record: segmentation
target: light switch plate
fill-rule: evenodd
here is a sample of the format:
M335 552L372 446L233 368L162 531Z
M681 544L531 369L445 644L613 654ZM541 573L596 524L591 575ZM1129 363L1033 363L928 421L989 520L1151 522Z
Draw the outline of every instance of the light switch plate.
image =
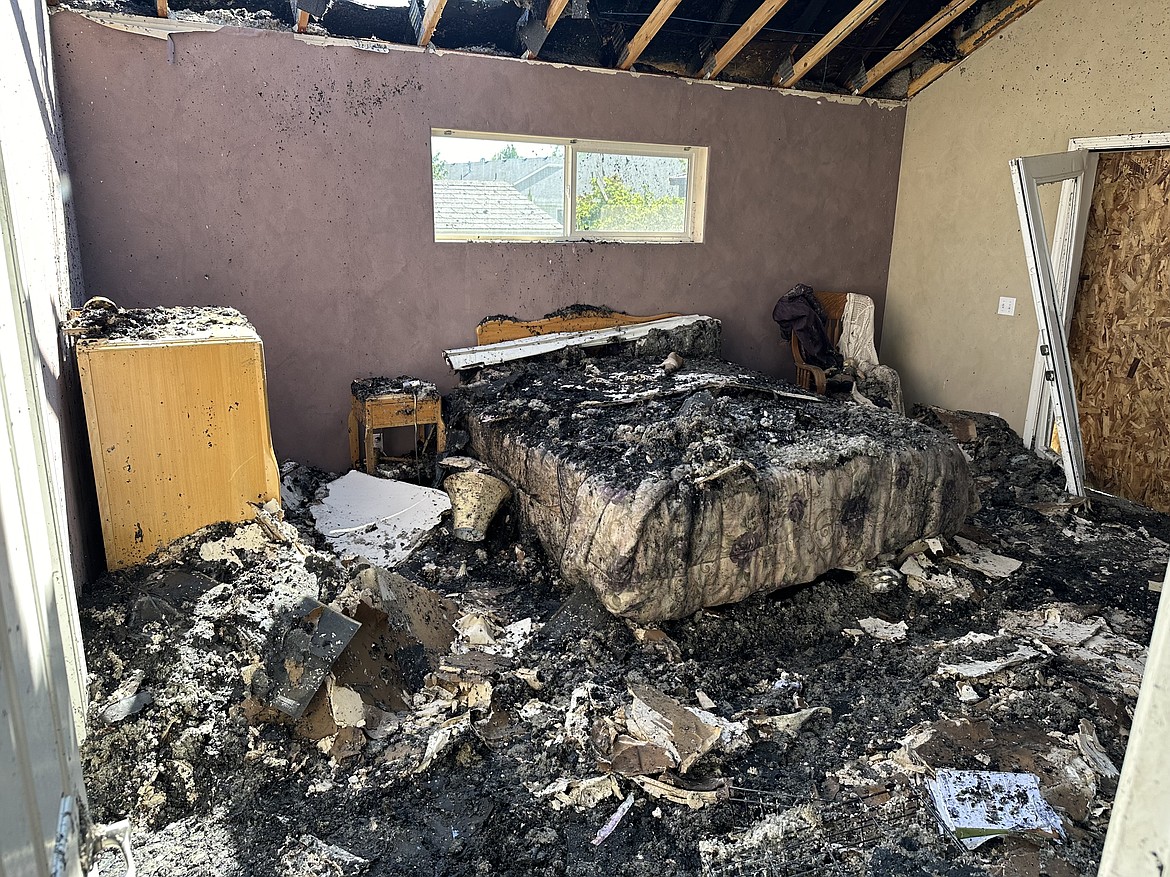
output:
M1016 298L1012 297L1000 297L997 315L1014 316L1016 307Z

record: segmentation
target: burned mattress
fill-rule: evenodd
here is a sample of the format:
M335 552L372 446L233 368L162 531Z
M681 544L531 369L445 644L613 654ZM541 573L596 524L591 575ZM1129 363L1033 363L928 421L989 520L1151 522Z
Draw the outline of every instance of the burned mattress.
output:
M557 362L533 361L485 369L460 392L474 451L514 485L522 514L570 584L590 584L609 611L643 623L683 617L703 607L735 602L755 593L811 581L829 569L856 566L923 537L955 533L972 508L975 494L964 456L951 438L888 410L809 397L792 386L719 360L689 361L683 371L667 376L656 362L623 357L570 358Z

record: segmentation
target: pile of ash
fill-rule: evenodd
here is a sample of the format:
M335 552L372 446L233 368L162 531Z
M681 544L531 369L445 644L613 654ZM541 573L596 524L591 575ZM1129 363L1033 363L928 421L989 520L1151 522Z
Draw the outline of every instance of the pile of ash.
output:
M1062 495L1059 469L1022 451L1019 439L997 418L973 416L974 435L964 442L983 501L957 537L910 546L862 571L834 571L814 583L711 609L659 627L639 627L610 616L586 591L568 592L512 511L501 515L482 544L461 542L443 525L395 571L380 571L312 548L314 535L281 524L286 543L255 523L211 528L173 545L144 566L109 576L86 589L82 616L94 701L84 755L93 819L133 818L139 874L308 875L326 874L573 875L825 874L878 876L925 872L952 877L1007 873L1090 874L1096 870L1156 603L1147 583L1162 577L1170 550L1170 517L1116 503L1079 504ZM385 621L399 677L382 679L402 695L371 703L376 680L349 678L334 664L314 698L327 703L333 732L315 739L263 701L299 663L286 663L290 634L306 597L344 615ZM1032 773L1063 824L1064 841L1007 836L969 851L939 831L922 790L923 777L941 768ZM394 615L398 593L427 617ZM95 873L121 873L107 858Z

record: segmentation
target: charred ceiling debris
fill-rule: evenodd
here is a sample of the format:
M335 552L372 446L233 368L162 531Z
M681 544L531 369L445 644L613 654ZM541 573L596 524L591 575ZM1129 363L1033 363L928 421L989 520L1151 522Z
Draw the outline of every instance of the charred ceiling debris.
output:
M178 0L66 0L72 8L201 19L217 24L310 31L318 34L522 58L608 69L621 69L780 88L902 99L912 96L1034 6L1039 0L776 0L470 0L397 0L379 5L344 0Z
M1170 518L1117 501L1086 503L1065 495L1060 468L1027 452L999 417L921 408L911 420L850 401L816 398L718 359L718 327L702 321L587 351L576 347L471 370L446 407L451 424L444 452L427 452L421 480L413 458L339 476L291 462L281 465L281 502L256 507L254 520L215 524L160 548L143 564L112 572L86 591L82 613L93 699L84 758L94 819L133 818L139 874L308 875L442 874L813 875L1077 875L1095 871L1130 727L1157 598L1147 584L1160 576L1170 553ZM638 567L640 545L671 545L702 567L706 549L728 591L696 595L687 576L625 601L631 583L658 579ZM788 549L821 565L767 580L783 561L731 513L738 504L824 524L790 534ZM572 504L573 484L591 481L613 512L600 526ZM720 526L670 531L673 519L719 506ZM847 489L818 498L816 485L862 460ZM627 536L627 554L600 559L593 547L605 532ZM167 323L124 311L96 331ZM778 485L774 491L720 504L751 482ZM409 381L360 382L361 392L400 391ZM798 489L773 469L803 471ZM753 569L770 585L739 588ZM851 532L877 534L854 551ZM97 873L121 873L106 859Z

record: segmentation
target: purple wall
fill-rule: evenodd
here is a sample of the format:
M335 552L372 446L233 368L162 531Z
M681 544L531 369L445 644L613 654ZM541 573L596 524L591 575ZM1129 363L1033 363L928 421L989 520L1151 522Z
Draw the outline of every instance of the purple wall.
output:
M507 313L529 320L573 302L605 304L634 313L701 312L723 319L725 356L779 375L791 367L769 313L776 296L795 283L867 293L884 303L904 118L904 109L744 88L729 89L661 77L601 73L471 55L395 51L385 54L304 44L288 33L226 28L216 33L175 34L169 42L108 29L71 13L57 13L51 21L87 294L107 296L125 306L224 303L248 314L265 341L276 454L336 469L346 466L348 385L354 377L407 373L453 385L440 351L474 343L474 325L485 315ZM710 146L706 242L695 245L434 243L431 215L429 137L431 127Z

